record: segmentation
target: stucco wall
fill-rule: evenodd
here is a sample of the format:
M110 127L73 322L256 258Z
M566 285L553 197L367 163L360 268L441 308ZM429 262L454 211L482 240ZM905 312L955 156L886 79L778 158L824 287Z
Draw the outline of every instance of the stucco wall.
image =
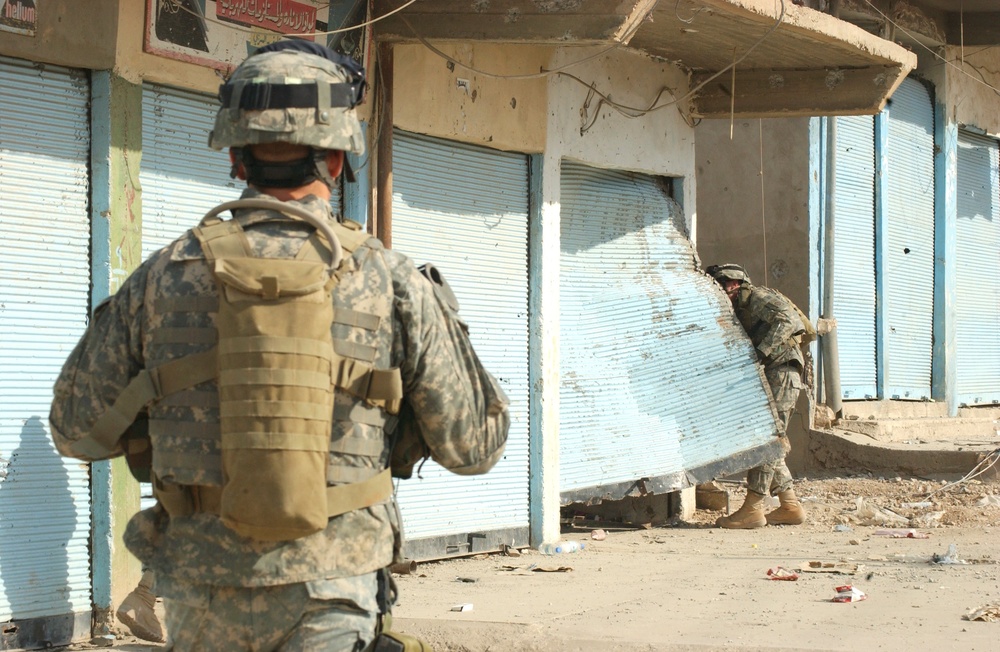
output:
M965 48L963 65L961 48L949 46L943 54L947 59L954 62L956 67L946 66L939 61L938 65L946 69L947 81L947 104L955 122L980 129L991 135L1000 136L1000 95L992 88L1000 88L1000 48Z
M621 169L685 178L685 192L694 190L694 131L677 108L688 109L687 103L669 105L636 118L628 118L607 105L599 106L601 96L590 95L590 83L600 93L623 106L644 109L650 106L663 89L656 106L665 105L688 92L687 74L674 65L658 62L639 54L615 50L564 70L578 79L563 75L549 77L548 135L546 150L547 157L570 159L598 167ZM562 49L555 53L549 67L556 69L600 52L602 47ZM684 203L689 219L696 204L692 195ZM593 120L596 110L600 114Z
M116 37L118 25L118 0L45 0L36 4L36 33L31 36L2 31L0 35L0 54L17 58L86 69L110 69L114 64ZM130 1L144 7L145 2Z
M537 73L549 63L551 49L528 46L447 44L434 47L462 64L489 74L481 74L450 62L421 45L394 46L394 87L393 118L395 126L405 130L507 150L529 153L540 152L544 146L546 99L546 79L505 79L499 77Z
M736 120L730 141L730 122L725 120L705 120L695 128L697 168L699 226L698 251L704 265L737 261L745 266L755 283L768 285L783 292L805 310L809 303L809 118L804 118ZM763 207L760 170L763 153Z

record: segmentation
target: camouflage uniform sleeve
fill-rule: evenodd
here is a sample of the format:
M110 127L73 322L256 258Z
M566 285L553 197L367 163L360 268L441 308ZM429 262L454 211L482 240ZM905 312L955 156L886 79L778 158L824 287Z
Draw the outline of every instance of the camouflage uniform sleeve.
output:
M781 297L771 292L765 292L757 310L757 317L766 323L767 327L763 337L756 348L765 359L775 359L792 347L799 346L793 337L803 332L804 327L794 307Z
M457 474L472 475L488 472L502 456L509 428L508 399L493 376L483 368L458 317L434 291L434 286L417 271L409 260L392 252L386 252L392 259L396 328L394 348L403 379L404 400L412 410L413 419L432 458L443 467Z
M55 383L53 400L49 417L51 432L57 450L63 455L91 461L119 456L122 452L120 445L100 456L79 453L74 445L85 439L98 418L112 405L129 382L142 368L141 342L142 302L145 275L143 267L130 277L119 291L97 307L86 330L66 361Z

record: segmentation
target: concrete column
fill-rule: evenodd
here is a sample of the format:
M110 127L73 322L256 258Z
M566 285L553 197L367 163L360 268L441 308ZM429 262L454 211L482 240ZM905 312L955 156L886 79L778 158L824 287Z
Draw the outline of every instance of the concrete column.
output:
M131 83L108 71L96 71L92 77L91 139L92 197L91 230L92 306L116 292L128 276L141 262L141 188L139 182L139 168L142 149L142 90L140 85ZM123 457L116 460L94 463L91 468L93 524L92 577L95 618L94 635L105 634L112 621L114 608L137 583L141 574L140 563L123 547L122 536L126 523L140 508L139 484L132 477Z
M533 546L560 539L559 448L559 349L560 181L561 162L558 157L535 155L531 157L530 183L529 252L529 312L530 443L529 448L530 541Z

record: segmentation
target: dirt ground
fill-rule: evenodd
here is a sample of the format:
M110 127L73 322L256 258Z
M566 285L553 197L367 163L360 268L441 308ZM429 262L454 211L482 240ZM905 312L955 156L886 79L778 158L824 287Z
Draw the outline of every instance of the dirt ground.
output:
M939 480L835 476L797 481L796 489L811 517L805 525L730 532L712 526L721 512L698 510L690 521L650 527L568 520L562 536L586 543L581 553L546 556L526 548L514 556L495 554L419 564L415 573L396 576L401 598L395 610L396 629L421 636L438 652L499 652L779 650L958 650L1000 650L1000 623L962 619L977 608L1000 604L1000 549L994 529L1000 525L1000 484L982 484L973 480L954 485ZM836 587L850 584L865 594L865 600L852 603L832 603ZM113 647L134 652L162 649L123 635ZM771 581L766 572L779 567L798 574L796 581ZM738 484L723 484L732 491L731 508L741 505L743 492ZM590 538L596 528L606 532L603 541ZM911 531L920 538L896 538ZM94 649L91 645L79 645L70 650Z
M1000 525L999 485L968 482L953 486L936 480L837 476L796 482L796 489L811 517L805 525L730 532L712 527L720 512L698 510L692 520L649 529L603 526L605 540L591 540L592 522L581 528L564 528L564 538L583 541L587 546L579 554L546 556L527 549L518 557L493 555L419 565L416 574L397 577L402 597L395 613L400 630L422 635L438 652L658 650L1000 650L1000 623L962 620L971 609L1000 604L1000 551L993 528ZM793 572L816 561L821 568L799 572L796 581L770 581L766 571L782 567ZM836 587L851 584L866 595L856 603L832 603ZM744 490L731 484L733 510L741 504ZM472 605L470 612L450 610L462 604ZM895 538L912 530L919 538Z

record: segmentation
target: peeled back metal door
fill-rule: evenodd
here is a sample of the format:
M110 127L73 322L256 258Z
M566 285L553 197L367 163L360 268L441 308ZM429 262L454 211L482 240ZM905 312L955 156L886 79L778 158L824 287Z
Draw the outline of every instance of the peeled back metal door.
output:
M717 283L695 267L696 251L684 231L682 210L654 177L635 173L598 169L563 161L561 179L560 336L560 493L563 503L622 497L643 478L650 493L663 493L756 465L776 441L775 417L751 345Z
M407 537L407 555L417 559L488 548L496 550L498 543L528 543L528 285L527 266L528 164L526 156L396 131L393 144L393 248L411 257L416 264L433 263L450 283L460 303L460 315L468 323L472 342L485 367L495 375L510 399L511 428L503 459L486 476L457 476L428 461L418 475L399 483L399 499Z
M0 647L7 649L61 645L89 636L92 610L90 549L91 515L89 464L61 458L50 439L48 420L54 380L86 326L90 312L89 127L89 83L86 74L56 67L38 65L0 57L0 350L0 554L0 622L5 623Z
M835 184L834 288L834 312L838 326L839 361L843 399L868 399L877 397L876 336L875 213L875 153L874 120L871 116L837 117Z
M1000 147L997 140L961 130L958 135L956 256L957 286L955 301L956 335L957 397L960 404L968 405L1000 404L1000 288L993 280L1000 263Z
M892 96L887 111L883 179L885 199L882 206L886 241L880 245L885 263L880 273L885 284L883 333L886 349L884 359L885 398L920 400L929 399L931 395L932 344L934 281L934 112L929 89L916 79L906 79Z

